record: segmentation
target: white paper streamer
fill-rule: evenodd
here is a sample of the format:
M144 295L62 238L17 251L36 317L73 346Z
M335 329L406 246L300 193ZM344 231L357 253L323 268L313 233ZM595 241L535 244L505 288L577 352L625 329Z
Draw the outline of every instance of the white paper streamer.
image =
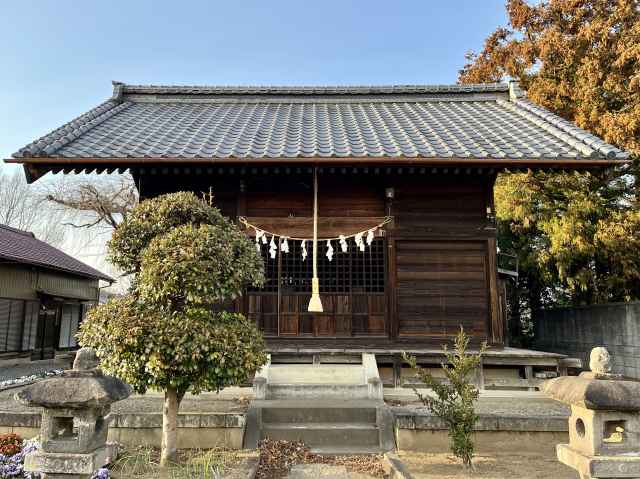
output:
M306 240L303 240L301 243L302 256L302 260L305 261L308 254L307 253L306 244Z
M277 250L277 247L274 240L274 236L272 236L271 239L269 249L270 257L273 259L275 259Z
M374 238L374 229L370 229L369 231L368 229L366 240L367 245L370 246Z
M257 229L256 228L255 235L256 248L258 252L261 252L261 248L260 241L262 239L263 244L266 243L266 237L264 231Z
M330 240L327 240L327 250L326 255L329 261L330 262L331 262L334 254L334 250L333 248Z
M339 235L339 241L341 248L342 252L345 253L348 251L348 245L346 239L344 235Z
M365 250L365 244L363 240L363 232L356 234L354 238L357 246L360 250L362 252L366 251Z
M289 247L288 242L286 237L285 237L281 244L281 251L285 253L289 253Z

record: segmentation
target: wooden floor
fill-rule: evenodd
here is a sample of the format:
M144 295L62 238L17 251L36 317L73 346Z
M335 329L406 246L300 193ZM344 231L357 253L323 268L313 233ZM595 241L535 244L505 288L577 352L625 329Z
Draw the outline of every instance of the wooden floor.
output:
M386 345L378 341L372 341L367 344L340 344L338 340L320 342L283 340L267 341L267 348L274 363L359 363L363 352L374 354L380 371L387 373L383 383L387 386L399 387L408 384L404 371L408 366L402 357L404 353L414 356L421 367L439 368L444 358L442 348L416 343L400 343L388 341ZM568 368L580 368L580 363L560 354L508 347L492 347L483 354L480 366L477 371L477 381L480 389L485 389L485 381L490 388L500 387L535 390L542 381L537 373L551 372L555 375L568 375ZM477 348L469 348L469 353L478 352ZM511 371L511 375L504 376L505 371Z
M270 354L325 355L358 355L365 352L381 356L389 356L400 355L404 353L421 356L443 357L442 347L428 346L418 343L404 343L376 341L368 341L357 345L352 342L341 344L339 340L318 342L267 340L267 349ZM543 360L549 359L554 361L566 357L560 354L526 349L507 347L488 347L483 356L488 360L510 359L514 360L521 359ZM478 348L473 346L469 348L469 353L478 352Z

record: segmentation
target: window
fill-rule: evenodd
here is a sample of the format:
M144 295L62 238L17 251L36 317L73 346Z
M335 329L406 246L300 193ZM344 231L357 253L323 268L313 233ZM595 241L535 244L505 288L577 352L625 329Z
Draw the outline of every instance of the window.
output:
M73 348L77 346L77 342L75 336L78 330L79 325L81 321L81 313L83 312L83 308L81 304L76 304L71 303L62 305L62 311L60 327L59 348Z
M337 241L331 241L334 252L333 259L331 263L326 256L327 248L326 241L318 241L318 273L321 293L383 293L385 285L384 262L384 250L385 244L383 238L376 238L362 253L351 241L347 253L341 252L340 246ZM302 250L300 241L289 241L289 253L278 252L278 256L274 259L269 256L267 244L261 248L265 266L265 287L251 292L278 292L278 276L280 273L281 287L284 293L310 293L311 289L312 269L312 243L308 240L307 245L308 257L302 261Z
M40 305L39 301L25 301L25 319L22 338L22 351L27 351L35 349Z
M21 300L0 299L0 352L18 352L23 350L23 331L24 325L23 323L26 318L25 311L25 304L32 303Z

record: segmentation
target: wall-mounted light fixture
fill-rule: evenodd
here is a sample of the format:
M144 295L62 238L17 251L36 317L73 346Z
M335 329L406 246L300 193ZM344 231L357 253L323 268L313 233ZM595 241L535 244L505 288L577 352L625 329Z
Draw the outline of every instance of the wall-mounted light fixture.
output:
M385 197L388 199L394 199L395 195L395 190L393 187L389 187L385 189Z

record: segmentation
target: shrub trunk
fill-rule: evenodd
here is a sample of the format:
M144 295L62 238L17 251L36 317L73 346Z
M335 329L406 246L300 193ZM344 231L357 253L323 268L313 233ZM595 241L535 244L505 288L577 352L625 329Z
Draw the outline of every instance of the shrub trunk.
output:
M163 410L163 426L161 452L161 466L166 467L177 460L177 419L180 403L180 398L175 388L168 388L165 392L165 396Z

